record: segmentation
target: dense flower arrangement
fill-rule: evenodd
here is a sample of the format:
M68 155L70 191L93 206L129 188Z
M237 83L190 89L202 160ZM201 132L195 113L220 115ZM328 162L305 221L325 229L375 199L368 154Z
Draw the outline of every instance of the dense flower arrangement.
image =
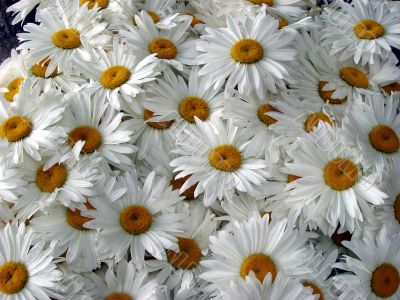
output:
M314 0L20 0L9 8L18 24L36 7L36 23L28 23L18 36L20 45L0 67L0 300L90 299L121 300L161 299L315 300L400 299L400 72L392 48L400 49L400 4L394 1L336 0L317 5Z

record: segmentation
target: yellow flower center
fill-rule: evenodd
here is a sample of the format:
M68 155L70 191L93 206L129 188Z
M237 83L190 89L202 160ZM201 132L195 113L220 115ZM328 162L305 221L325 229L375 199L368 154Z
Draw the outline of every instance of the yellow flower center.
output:
M31 69L32 72L35 76L45 78L53 78L60 74L58 73L56 68L56 70L55 70L48 76L45 75L49 65L50 61L51 60L47 58L32 66Z
M342 243L344 241L350 241L352 237L351 233L347 231L342 233L338 233L338 230L337 230L332 234L331 238L334 243L338 246L343 246Z
M11 102L13 101L16 94L18 94L22 83L24 79L23 77L18 77L9 83L7 87L8 91L8 92L5 93L4 96L7 101Z
M37 170L36 177L36 184L40 190L47 193L51 193L58 188L63 186L67 179L68 173L65 165L61 164L56 164L44 172L42 164Z
M160 18L158 14L153 11L147 11L148 15L150 16L154 23L158 23L160 20Z
M146 122L147 125L155 129L166 129L170 127L174 122L174 120L169 120L171 121L153 122ZM154 112L153 112L146 109L144 111L144 118L146 121L154 117Z
M360 88L367 89L369 85L369 80L367 75L363 72L362 71L352 67L344 67L340 69L339 74L342 80L343 80L351 86L358 88Z
M279 22L278 29L281 29L287 26L289 23L287 19L281 17L280 19L279 17Z
M29 275L27 269L22 263L18 262L9 262L0 266L0 292L7 294L13 294L18 292L22 290L25 286L28 280Z
M30 120L23 116L16 115L10 117L3 121L3 122L0 126L0 136L7 139L10 143L19 141L27 137L31 133L32 129L32 124Z
M161 38L157 39L155 39L150 43L148 48L149 52L158 54L156 56L161 59L172 59L176 57L177 53L177 49L174 43L167 39Z
M259 253L251 255L244 260L241 266L240 274L243 279L248 275L250 271L253 271L257 279L262 282L267 274L270 273L272 274L272 280L274 280L277 274L276 266L273 260L268 256L264 254Z
M134 235L138 235L148 231L151 226L153 222L153 218L151 214L148 209L143 206L137 205L133 205L128 207L127 207L121 212L120 217L120 223L122 228L127 232Z
M372 291L379 297L386 298L390 297L395 294L399 287L400 283L400 278L398 270L390 264L384 263L375 269L373 273L372 272L371 287Z
M189 178L192 175L187 175L187 176L177 179L173 179L170 181L170 185L171 185L173 190L179 190L183 185ZM187 189L182 193L179 195L187 197L184 199L186 200L191 200L195 199L194 194L194 192L197 186L197 183Z
M104 300L133 300L131 296L127 294L123 293L115 293L111 294L105 297Z
M400 193L396 198L394 204L394 210L395 218L400 224Z
M209 114L209 109L207 103L203 99L193 96L191 97L187 97L183 100L181 102L179 105L179 112L182 117L183 118L187 121L191 123L195 123L195 116L199 118L200 120L205 121L207 118Z
M215 168L219 170L232 172L236 170L240 167L242 159L241 155L237 148L231 145L220 145L211 150L209 154L209 160L211 165Z
M370 40L379 38L385 34L385 28L379 23L374 20L369 19L365 19L357 23L354 28L354 32L358 38Z
M371 130L369 134L369 140L372 146L377 150L386 153L393 153L398 151L400 144L399 139L395 131L389 127L385 125L378 125Z
M114 66L107 69L101 74L100 78L100 82L105 88L109 89L113 89L119 87L125 83L130 79L131 73L126 67L120 66Z
M324 300L324 296L320 288L315 284L311 282L305 281L307 282L303 282L303 285L306 287L310 287L312 290L312 294L315 295L319 295L319 300Z
M258 109L257 113L260 120L262 122L268 126L274 124L278 121L272 117L265 114L265 113L275 111L275 112L279 112L279 111L269 104L262 104Z
M336 158L336 159L329 161L324 170L324 179L326 184L333 189L338 191L342 191L347 189L353 186L356 182L358 178L358 168L353 162L348 159L344 158Z
M64 49L73 49L78 47L81 45L80 34L76 29L68 28L69 29L65 29L55 32L52 37L52 41L56 47Z
M321 121L332 125L332 121L331 120L328 116L321 112L317 112L308 116L305 122L305 129L307 132L311 132L312 131L317 127L319 122Z
M91 9L97 4L100 9L103 9L107 7L109 2L109 0L80 0L80 6L82 6L86 3L88 3L88 8Z
M189 269L196 268L199 264L201 256L201 250L195 240L187 238L178 237L178 243L180 251L181 252L177 253L171 250L167 250L167 258L171 265L178 269Z
M98 149L101 145L102 140L100 134L96 128L89 126L81 126L76 128L69 133L69 137L68 142L69 146L73 147L78 141L84 141L85 143L81 151L83 153L92 153Z
M256 41L252 39L243 39L238 41L232 46L231 51L231 55L233 59L237 62L241 63L248 64L254 63L262 59L264 55L264 50L261 44Z
M85 223L92 220L91 218L87 217L81 215L81 211L77 209L74 211L68 208L66 212L66 219L68 224L75 229L83 231L88 229L83 226ZM94 207L88 202L86 202L85 205L88 210L94 210Z
M254 4L259 5L266 4L268 6L273 6L273 0L247 0L250 2Z
M289 183L294 181L302 177L299 177L301 176L291 175L293 174L288 174L287 182Z
M389 84L382 87L382 89L386 92L384 93L391 94L396 92L400 92L400 82L396 82Z
M323 89L326 84L328 84L329 83L325 81L321 81L320 83L319 81L319 94L322 99L327 102L334 105L339 104L341 104L347 101L347 96L343 98L337 99L335 99L331 98L332 94L336 91L335 90L329 91L324 91Z
M196 25L200 24L204 24L204 22L200 19L197 18L193 13L187 12L188 13L184 13L184 15L187 15L192 17L191 26L194 27Z

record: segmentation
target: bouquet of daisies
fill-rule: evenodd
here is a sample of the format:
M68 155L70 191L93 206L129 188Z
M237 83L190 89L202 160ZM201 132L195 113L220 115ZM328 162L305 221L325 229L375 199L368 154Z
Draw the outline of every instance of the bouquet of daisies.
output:
M181 300L207 299L242 300L311 300L400 299L400 69L393 49L400 49L400 5L397 1L352 0L315 1L311 0L20 0L8 8L16 23L26 23L18 37L20 44L0 66L0 299L9 300L75 299L80 300ZM35 23L23 22L29 13L35 13Z

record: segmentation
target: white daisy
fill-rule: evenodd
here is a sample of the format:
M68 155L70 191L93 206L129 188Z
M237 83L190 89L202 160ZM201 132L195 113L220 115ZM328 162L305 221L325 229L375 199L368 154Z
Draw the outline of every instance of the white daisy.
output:
M232 233L224 230L220 230L216 237L210 237L210 248L212 252L212 257L208 260L203 261L202 264L207 270L200 276L206 280L214 283L222 290L226 288L231 281L239 281L245 279L250 272L254 272L257 279L261 282L265 281L267 274L271 273L272 281L276 279L277 274L281 272L286 276L292 277L304 275L311 272L306 262L312 252L305 246L310 234L296 230L287 219L275 220L271 221L268 215L261 217L259 213L254 213L250 218L239 223L235 221Z
M62 94L55 92L40 95L40 90L36 88L31 89L30 81L26 80L22 86L18 96L13 106L7 107L2 103L0 103L0 146L3 152L3 159L15 164L22 162L25 155L39 161L41 158L41 151L44 149L48 150L52 149L56 149L60 141L64 134L62 128L57 127L57 122L61 119L64 111L63 98Z
M142 84L153 80L158 73L155 69L157 60L154 55L139 58L128 53L126 46L122 44L119 38L114 38L112 51L106 51L102 48L90 51L91 59L88 60L83 57L74 57L75 68L91 80L87 85L82 86L82 88L91 92L95 92L98 96L106 98L115 109L120 109L121 105L120 103L122 99L131 104L132 98L142 91Z
M127 173L119 179L118 185L127 188L127 192L112 202L104 197L90 199L90 203L94 206L95 210L86 211L84 215L93 219L85 224L85 228L100 229L99 238L100 259L113 258L117 261L121 260L129 249L133 261L140 266L144 261L145 250L156 259L166 259L165 249L178 251L177 239L174 235L182 231L182 225L181 220L187 216L176 213L164 213L165 209L182 200L178 193L169 187L166 178L162 178L155 182L155 173L153 172L147 177L143 185L137 180L136 173Z
M374 63L374 55L376 54L385 60L391 52L391 46L395 48L400 48L400 33L398 29L400 24L400 20L398 12L390 10L390 4L386 1L354 0L349 4L342 0L338 0L329 8L325 9L322 15L326 28L322 32L322 44L331 46L331 56L340 53L341 60L352 58L356 64Z
M339 224L344 229L352 232L366 219L371 218L372 210L372 205L382 205L387 195L375 187L376 175L369 175L366 168L360 164L363 160L358 150L344 145L341 132L321 122L315 132L309 134L298 140L299 147L295 152L292 163L286 163L289 173L301 177L287 184L287 188L290 192L287 198L288 204L295 215L303 214L307 222L314 221L320 226L321 230L325 230L325 221L329 224L328 232L330 236Z
M51 252L52 248L45 248L45 242L43 241L33 245L33 240L34 236L32 230L26 230L24 224L18 226L17 223L8 224L0 233L0 298L6 300L33 299L42 300L50 300L50 297L57 299L60 295L58 293L62 288L60 281L62 278L62 273L56 269Z
M375 239L370 234L361 239L352 237L354 238L349 242L344 242L345 246L351 250L354 256L344 256L343 261L334 265L336 267L349 272L338 275L334 277L334 285L343 293L336 299L343 300L357 299L376 300L383 299L394 300L400 298L400 259L398 254L400 250L400 235L393 236L389 236L385 228L383 228Z
M221 299L230 300L250 300L257 299L280 300L314 300L315 298L298 280L286 277L283 272L279 272L274 280L270 272L261 283L253 271L246 278L244 282L233 282L226 291L222 292ZM319 299L325 299L324 297Z
M121 30L119 33L127 42L137 56L141 59L151 54L156 54L158 61L171 66L179 71L183 71L185 65L193 65L193 59L196 55L194 43L188 39L188 34L187 30L191 22L189 18L185 18L174 27L167 29L161 29L157 28L152 19L147 13L142 11L137 15L135 15L135 21L138 26L127 25L127 30Z
M177 148L173 151L179 156L171 162L171 166L175 167L174 172L180 172L175 178L180 178L188 175L192 175L186 182L186 186L191 186L198 183L194 193L195 197L204 191L204 204L207 206L211 205L218 199L226 198L230 202L235 191L247 192L252 193L254 187L263 183L270 174L266 169L265 163L261 160L247 155L245 151L247 144L230 119L225 123L218 117L208 122L203 122L196 118L196 127L193 127L189 130L185 130L177 141Z
M379 94L365 95L365 103L360 100L354 104L344 121L344 135L349 146L359 146L362 152L366 164L374 167L381 175L384 170L393 165L394 162L400 162L400 115L398 112L399 99L395 99L393 96L385 97Z
M290 67L289 62L295 59L297 51L290 46L294 38L294 34L278 30L278 21L271 16L261 13L252 19L248 18L242 24L231 17L227 15L227 28L206 28L206 34L201 36L201 40L197 42L197 49L202 53L196 58L196 62L203 66L198 74L210 76L210 85L221 86L226 80L225 91L230 94L237 86L240 94L245 95L255 91L260 98L264 97L267 90L277 94L278 89L285 89L285 80L289 78L288 70Z

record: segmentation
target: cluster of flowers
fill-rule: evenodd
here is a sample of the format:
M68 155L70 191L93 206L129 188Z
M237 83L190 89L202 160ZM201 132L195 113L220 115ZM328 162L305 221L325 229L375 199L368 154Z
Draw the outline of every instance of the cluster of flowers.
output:
M400 72L392 48L400 48L400 4L394 1L355 0L351 2L336 0L317 5L314 0L21 0L9 8L15 23L21 22L36 7L36 24L28 23L19 37L20 45L0 67L0 298L5 300L88 299L120 300L165 299L311 300L400 299Z

